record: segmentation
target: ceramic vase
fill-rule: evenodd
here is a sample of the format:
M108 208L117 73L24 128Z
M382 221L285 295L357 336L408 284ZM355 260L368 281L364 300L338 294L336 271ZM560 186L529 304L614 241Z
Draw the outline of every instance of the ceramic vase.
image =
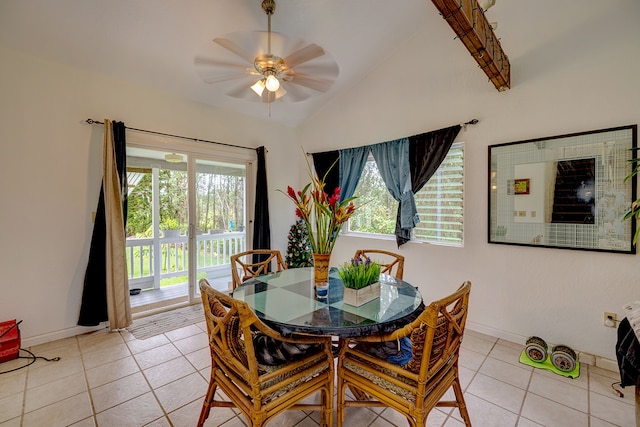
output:
M328 283L329 267L331 254L323 254L313 253L314 265L314 283L318 297L326 297L328 290Z

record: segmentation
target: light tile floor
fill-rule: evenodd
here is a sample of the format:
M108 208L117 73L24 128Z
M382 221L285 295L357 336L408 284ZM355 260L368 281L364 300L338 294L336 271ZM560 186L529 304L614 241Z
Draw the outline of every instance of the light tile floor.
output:
M48 343L30 348L37 355L49 358L60 356L58 363L39 360L27 368L0 375L0 427L63 426L195 426L209 379L210 360L204 322L144 340L138 340L126 331L110 333L103 331ZM574 380L523 365L518 362L522 346L467 330L460 359L462 384L472 423L476 427L538 426L559 427L577 427L635 426L634 389L627 388L623 399L614 394L610 385L619 379L617 373L582 364L580 377ZM347 427L384 427L409 425L404 418L390 409L347 408L345 423ZM270 422L274 426L318 427L318 414L314 412L289 411ZM237 427L247 425L243 416L232 409L214 408L205 426ZM429 416L427 426L455 427L463 425L457 409L443 411L436 409ZM0 372L24 364L23 359L0 364Z

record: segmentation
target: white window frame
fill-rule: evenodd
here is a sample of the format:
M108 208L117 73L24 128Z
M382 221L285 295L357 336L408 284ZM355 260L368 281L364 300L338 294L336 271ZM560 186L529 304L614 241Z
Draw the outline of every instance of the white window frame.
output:
M460 225L461 229L461 241L453 241L434 239L436 240L414 238L416 237L412 236L412 241L449 246L463 247L464 243L464 212L465 178L465 165L464 146L464 142L459 142L452 144L450 150L459 149L462 151L462 167L461 171L462 177L462 195L461 193L462 200ZM430 180L437 179L441 173L438 169L431 178ZM424 189L428 183L422 188Z

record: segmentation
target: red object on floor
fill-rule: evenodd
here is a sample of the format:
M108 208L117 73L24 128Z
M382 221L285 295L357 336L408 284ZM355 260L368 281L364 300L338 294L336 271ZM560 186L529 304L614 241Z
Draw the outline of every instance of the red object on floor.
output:
M15 319L10 321L0 322L0 363L18 358L19 351L21 342L19 329Z

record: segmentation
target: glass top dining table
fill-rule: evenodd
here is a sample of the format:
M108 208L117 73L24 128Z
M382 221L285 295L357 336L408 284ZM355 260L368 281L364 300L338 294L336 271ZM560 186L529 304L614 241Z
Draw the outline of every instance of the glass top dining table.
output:
M285 336L300 333L349 337L388 333L414 320L424 309L422 297L417 289L409 283L387 275L380 275L380 297L358 307L343 303L343 293L344 287L335 268L329 271L329 289L327 298L317 298L314 287L313 267L289 269L256 277L244 283L233 291L233 298L245 301L261 320Z

